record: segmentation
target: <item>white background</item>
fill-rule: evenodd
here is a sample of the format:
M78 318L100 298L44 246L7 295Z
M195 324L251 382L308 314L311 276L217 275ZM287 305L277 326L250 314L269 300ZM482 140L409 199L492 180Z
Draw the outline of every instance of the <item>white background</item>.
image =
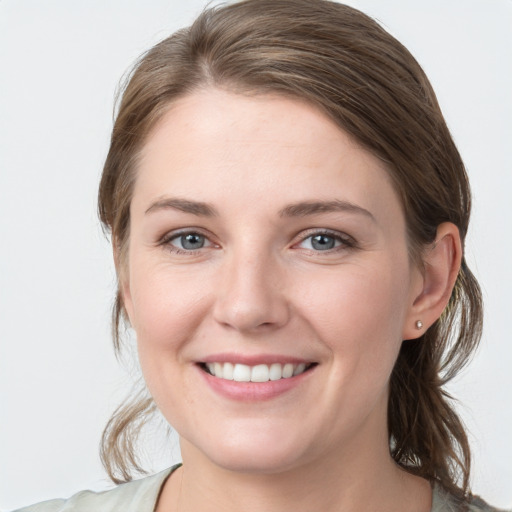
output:
M0 509L6 510L51 497L66 497L83 488L102 489L109 485L98 459L98 443L103 426L114 407L130 388L130 378L114 359L109 336L109 315L115 280L108 243L104 240L95 214L97 185L108 145L114 92L119 79L140 53L176 29L191 22L204 1L124 0L73 2L66 0L0 0L0 384L2 392L0 414ZM512 0L354 0L347 2L377 18L413 52L428 74L469 171L475 198L473 223L468 242L468 258L483 286L486 302L486 325L482 346L473 364L451 388L464 404L461 410L470 431L475 459L474 490L496 505L512 507L512 373L511 300L512 204ZM145 444L155 471L169 464L169 456L150 453L161 440L156 433ZM180 456L174 441L169 452L175 459Z

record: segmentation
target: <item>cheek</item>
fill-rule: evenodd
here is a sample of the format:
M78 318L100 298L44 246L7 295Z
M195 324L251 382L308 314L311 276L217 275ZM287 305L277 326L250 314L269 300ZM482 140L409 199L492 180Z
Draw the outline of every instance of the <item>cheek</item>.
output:
M205 313L208 309L205 303L209 300L204 287L204 276L191 277L190 273L181 272L173 268L172 272L158 265L151 265L146 261L138 261L134 258L132 263L131 288L134 321L132 325L136 332L138 356L143 376L147 386L157 405L169 422L177 428L180 424L180 414L184 414L182 408L185 403L190 405L191 396L186 377L187 365L182 363L188 361L186 354L187 348L195 337Z
M371 329L378 326L381 333L398 332L408 307L407 299L408 291L408 277L402 272L395 271L391 265L387 266L380 265L376 268L354 266L349 269L342 268L337 272L328 272L323 275L319 273L314 279L305 280L303 284L304 289L301 294L304 298L303 303L304 312L310 311L319 320L318 324L327 328L348 330L353 329L357 331Z
M130 276L130 287L132 303L133 327L137 334L139 350L143 352L160 351L175 351L189 339L194 333L195 328L199 325L199 319L207 308L208 296L205 286L205 277L199 274L193 276L185 269L174 268L170 271L160 264L154 265L135 255L132 264L132 270Z
M377 269L355 268L348 272L343 271L336 279L317 280L317 286L308 288L309 301L304 303L304 311L314 332L331 353L329 364L329 385L325 386L324 397L326 406L338 411L343 410L345 414L335 414L335 424L353 421L355 425L379 403L385 409L389 379L402 343L401 334L407 300L407 277L390 266L387 274Z
M303 294L302 313L308 320L314 330L331 352L333 363L338 369L341 378L346 379L349 375L357 380L364 379L364 375L382 374L382 379L387 379L396 359L402 341L401 337L404 321L408 306L408 276L396 269L391 264L387 266L341 269L337 275L318 276L313 287L310 283ZM382 268L386 268L388 272L382 272Z

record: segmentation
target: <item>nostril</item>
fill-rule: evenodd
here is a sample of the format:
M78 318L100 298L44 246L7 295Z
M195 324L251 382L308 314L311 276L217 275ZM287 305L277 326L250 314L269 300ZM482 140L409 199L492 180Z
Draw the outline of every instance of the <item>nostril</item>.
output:
M228 328L229 327L241 332L260 331L266 331L277 328L286 324L288 317L288 313L278 306L269 304L265 304L253 302L241 303L240 300L237 304L219 303L215 309L214 314L216 321Z

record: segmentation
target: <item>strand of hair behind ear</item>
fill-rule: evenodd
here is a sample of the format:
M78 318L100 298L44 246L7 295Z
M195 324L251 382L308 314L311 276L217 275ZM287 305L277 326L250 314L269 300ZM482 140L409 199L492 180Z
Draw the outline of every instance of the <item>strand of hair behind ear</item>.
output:
M391 377L388 422L391 441L391 453L396 462L407 470L432 481L437 481L448 491L463 500L468 499L471 462L470 446L464 425L455 410L453 399L445 389L445 385L468 363L480 339L482 327L482 301L480 287L464 262L449 304L441 318L419 339L404 341ZM458 327L458 335L450 334Z

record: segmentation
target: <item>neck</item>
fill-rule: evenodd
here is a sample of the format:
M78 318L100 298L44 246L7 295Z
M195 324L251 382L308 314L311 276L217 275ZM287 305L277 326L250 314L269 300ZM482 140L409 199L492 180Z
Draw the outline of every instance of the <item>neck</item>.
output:
M431 504L431 489L427 481L404 472L391 459L387 445L376 447L360 447L353 453L337 453L320 461L316 460L298 467L271 474L243 473L222 468L207 459L191 445L182 440L182 452L184 464L168 481L162 493L157 512L189 512L199 510L203 512L233 511L256 512L309 512L320 509L324 512L372 510L396 512L415 509L421 512L429 512Z

